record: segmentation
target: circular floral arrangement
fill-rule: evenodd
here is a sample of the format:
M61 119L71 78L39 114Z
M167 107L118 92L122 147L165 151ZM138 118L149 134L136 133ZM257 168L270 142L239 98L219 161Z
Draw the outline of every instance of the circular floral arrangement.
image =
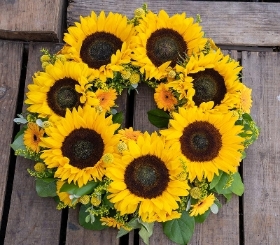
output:
M259 130L250 115L250 109L252 104L251 90L241 82L241 68L240 63L223 54L211 39L204 36L199 17L195 20L184 13L170 16L163 10L156 14L144 7L135 10L135 15L131 20L119 13L92 13L70 27L64 37L65 45L57 54L51 54L46 50L42 50L42 70L34 74L33 83L28 86L25 103L28 110L13 121L23 124L22 128L11 145L16 154L35 161L34 169L27 169L31 176L35 177L37 194L42 197L54 197L57 202L57 209L80 207L79 222L85 228L96 230L112 227L119 229L118 238L134 229L140 229L139 234L147 245L155 222L162 222L164 233L173 241L179 244L187 244L191 239L195 224L203 222L211 211L216 214L221 205L218 199L221 194L229 200L233 194L243 195L244 187L237 167L245 156L245 149L257 139ZM123 92L135 90L140 82L148 84L154 91L154 99L158 108L148 111L149 121L159 128L158 132L149 133L121 127L123 115L117 109L116 98Z

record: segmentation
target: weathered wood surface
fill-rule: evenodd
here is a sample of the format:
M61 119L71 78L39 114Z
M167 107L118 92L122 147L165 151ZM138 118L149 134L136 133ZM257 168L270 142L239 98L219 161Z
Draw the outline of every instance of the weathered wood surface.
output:
M243 76L244 83L253 88L253 104L252 115L261 129L259 138L247 152L247 157L244 161L244 182L245 186L244 203L244 228L245 244L255 245L272 244L279 244L280 234L280 204L280 193L279 189L280 183L279 177L280 173L279 163L280 155L279 141L280 135L279 129L280 115L280 101L276 98L280 93L280 85L279 81L280 77L280 53L248 52L242 52Z
M189 245L212 244L220 244L235 245L239 243L239 200L236 196L230 201L232 202L226 204L224 200L220 199L223 206L218 215L210 215L206 222L200 225L196 225L195 233ZM156 108L156 106L153 97L153 90L143 83L138 89L139 93L135 95L134 116L133 114L134 121L133 125L135 129L144 131L145 130L152 132L158 129L148 121L147 111ZM175 244L167 239L163 233L161 224L156 224L155 226L153 235L150 240L150 244L153 245L162 244L171 245ZM223 51L225 55L228 54L233 58L237 60L238 58L238 51ZM144 241L140 241L140 245L144 245Z
M10 245L25 245L38 244L42 245L59 244L61 220L61 211L56 210L56 202L51 198L43 198L38 196L35 189L35 180L27 173L27 168L33 169L34 162L21 157L17 157L14 177L13 190L12 194L5 239L5 244ZM32 77L35 71L41 70L40 64L41 49L44 48L49 49L51 53L56 51L62 46L58 45L42 43L43 44L30 44L29 47L28 63L26 77L26 85L32 82ZM3 145L5 142L1 141Z
M166 10L168 14L172 15L176 13L186 12L187 16L195 18L198 13L201 16L203 29L207 37L211 37L217 44L229 45L256 46L280 46L280 27L279 23L280 13L280 3L232 2L231 1L225 2L209 2L178 0L174 1L152 0L144 1L152 11L157 12L162 9ZM126 0L106 0L102 1L82 0L69 2L67 20L68 25L72 25L75 21L79 21L79 16L88 16L92 10L98 13L102 10L106 12L117 12L125 14L131 18L135 9L142 6L143 1L138 0L134 1Z
M0 0L0 38L5 39L19 40L32 41L61 41L63 24L63 17L65 5L67 1L63 0Z
M21 43L2 41L0 41L0 138L1 136L0 145L0 214L2 218L2 216L7 184L9 166L9 162L11 157L10 152L11 154L10 144L13 140L12 137L14 125L13 120L15 116L16 107L17 101L17 96L19 88L21 71L21 64L22 60L23 46Z

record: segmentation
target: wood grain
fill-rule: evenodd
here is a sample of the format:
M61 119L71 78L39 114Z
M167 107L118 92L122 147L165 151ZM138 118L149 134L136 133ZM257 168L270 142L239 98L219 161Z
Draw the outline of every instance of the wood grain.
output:
M18 1L14 0L0 0L0 38L5 39L21 40L30 41L60 41L62 37L63 17L64 4L66 4L66 0L22 0Z
M15 116L16 106L20 80L21 69L23 48L23 44L14 42L2 41L0 39L0 137L0 195L0 214L2 218L3 207L6 191L8 170L10 161L10 157L11 150L10 145L12 141L12 137L14 125L13 120Z
M192 239L189 245L214 244L220 244L235 245L239 243L239 198L235 195L229 203L225 202L224 198L218 197L223 205L218 214L217 215L211 214L203 224L196 225L195 231ZM143 84L139 88L139 94L136 95L135 103L134 124L135 129L142 130L147 130L151 132L157 129L150 124L146 115L147 110L156 108L153 98L153 90L145 85ZM160 244L171 245L176 244L168 240L168 239L163 233L161 224L157 223L155 226L153 235L150 239L150 245L155 245ZM229 54L233 59L238 60L238 51L225 50L222 52L226 55ZM143 241L140 241L140 245L144 245Z
M201 25L207 37L211 37L217 44L230 45L253 46L280 46L280 25L278 25L280 14L280 3L234 2L222 2L218 1L214 2L209 2L178 0L174 1L152 0L145 1L151 11L157 12L162 9L166 10L171 15L178 13L186 12L187 16L195 18L197 14L200 14L202 21ZM142 6L143 1L138 0L134 1L126 0L106 0L102 1L81 0L70 2L67 11L67 24L72 26L75 21L79 21L79 16L88 16L92 10L98 13L102 10L122 13L127 15L130 19L133 15L134 10Z
M6 230L5 244L13 245L26 244L54 245L59 244L59 240L61 221L61 211L56 210L56 202L51 198L43 198L38 196L35 190L35 183L34 178L27 173L27 168L33 169L34 162L21 157L17 157L15 172L14 176L13 189L7 227ZM26 85L31 83L34 72L41 70L40 56L43 54L39 51L43 48L49 49L51 53L56 52L61 45L47 44L42 43L38 44L34 44L30 44L29 49L28 62L26 78Z
M279 81L280 75L280 53L266 52L242 52L242 63L244 67L243 76L244 83L253 89L252 95L253 97L253 106L251 114L261 129L259 139L251 146L247 152L247 157L243 163L245 188L244 201L244 224L245 244L254 244L258 245L267 244L279 244L280 234L280 221L279 217L280 211L280 193L279 189L280 183L279 177L280 173L279 162L280 154L279 141L280 133L279 129L280 115L280 102L276 99L280 92L280 85Z

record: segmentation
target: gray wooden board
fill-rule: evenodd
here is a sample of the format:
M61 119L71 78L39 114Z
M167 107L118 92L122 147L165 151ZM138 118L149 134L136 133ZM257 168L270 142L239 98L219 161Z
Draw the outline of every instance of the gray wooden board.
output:
M195 18L197 14L200 14L202 21L201 25L207 37L212 38L217 44L230 45L255 46L280 46L280 27L279 23L280 13L280 3L232 2L231 1L225 2L215 1L217 2L209 2L178 0L172 1L152 0L144 1L152 11L157 12L163 8L167 13L171 15L178 13L186 12L187 16ZM91 0L70 1L67 12L67 24L72 26L75 21L79 21L79 17L89 15L92 10L98 13L102 10L108 13L109 11L126 14L129 18L133 16L134 10L142 6L143 1L117 0L91 1Z
M219 198L223 206L222 207L217 215L211 214L203 224L196 225L195 232L189 245L214 244L220 244L235 245L239 243L239 198L235 195L230 202L226 203L222 197ZM147 110L156 108L153 96L153 90L143 84L139 88L139 94L136 95L134 118L134 128L140 130L148 130L150 133L157 129L149 123L147 115ZM164 244L167 245L176 244L168 240L168 239L163 233L161 224L157 223L155 226L153 235L150 239L150 245ZM238 60L238 53L236 50L228 51L222 51L225 55L229 54L233 59ZM140 245L144 245L143 241L140 241Z
M101 231L97 231L89 230L85 229L79 225L79 219L78 215L79 207L75 209L69 209L69 213L67 223L67 232L66 245L79 244L82 240L82 244L87 245L93 244L96 245L110 244L111 245L118 245L120 240L116 238L117 234L117 230L112 228ZM127 107L127 90L124 90L117 98L116 104L118 104L117 111L123 113L124 119L122 126L123 128L125 125L125 119Z
M33 41L56 41L61 40L62 34L62 28L64 4L66 4L66 0L22 0L18 1L12 0L0 0L0 38L7 39Z
M29 175L27 171L27 168L33 169L34 162L21 157L17 157L14 177L13 188L5 239L5 244L10 245L29 245L33 244L48 245L52 244L53 245L59 244L60 229L61 223L61 211L56 210L56 202L51 198L43 198L38 196L35 189L35 183L34 178ZM39 51L43 48L49 49L51 53L57 51L60 45L39 43L41 44L31 43L29 46L29 50L27 71L26 80L26 85L32 82L32 77L35 72L41 70L40 56L43 54Z
M257 124L260 128L260 135L258 140L251 146L247 152L247 158L243 161L245 190L244 199L244 224L245 244L263 245L264 244L279 244L280 236L280 204L280 192L279 190L280 182L279 178L280 172L279 164L280 154L279 140L280 136L279 128L280 116L280 101L276 98L280 93L280 53L266 52L242 52L242 63L244 67L243 78L244 83L253 89L252 95L253 99L252 117L256 120Z
M0 214L2 218L3 206L6 192L7 178L8 171L10 159L10 153L11 151L10 144L12 141L12 136L14 125L13 120L15 115L17 99L18 92L19 88L21 68L22 60L23 44L21 43L5 41L0 41L0 164Z

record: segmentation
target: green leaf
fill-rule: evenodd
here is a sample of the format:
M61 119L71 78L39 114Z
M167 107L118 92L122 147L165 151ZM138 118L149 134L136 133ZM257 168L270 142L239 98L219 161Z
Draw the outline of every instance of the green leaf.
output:
M112 116L112 120L115 124L116 123L122 124L122 123L124 119L123 114L124 113L120 112L115 114Z
M223 173L222 171L219 171L219 175L217 175L215 174L213 179L210 184L210 189L213 189L219 182Z
M243 183L240 175L239 172L235 172L237 173L233 174L233 182L230 189L231 189L232 192L237 195L240 196L244 193L244 185Z
M168 126L169 121L170 117L168 113L167 113L163 110L159 109L155 109L147 112L148 114L148 118L151 123L152 124L157 127L160 128L167 128Z
M21 149L26 150L26 146L24 144L23 140L24 132L26 129L26 127L23 127L16 135L14 140L12 144L11 145L12 149L15 151Z
M138 218L134 218L127 223L130 228L131 226L132 231L134 229L140 229L141 227L141 223L140 225L139 220ZM131 231L121 228L120 228L119 232L118 230L117 238L119 238L124 235L130 232Z
M36 187L36 191L39 196L42 197L55 197L57 195L56 190L56 179L52 178L44 178L40 179L36 179L35 183Z
M154 223L150 223L144 222L139 220L140 224L141 222L141 227L139 232L139 236L142 238L143 242L147 245L149 245L149 238L152 236L153 232Z
M202 223L206 220L210 213L210 209L208 209L204 214L195 216L194 217L196 223Z
M98 184L98 182L90 181L85 185L81 187L79 187L73 183L63 183L65 184L61 187L60 192L66 192L72 195L79 196L79 197L87 194L91 194L94 190L95 188Z
M216 184L215 189L216 190L218 194L224 194L222 195L229 194L231 193L230 185L228 185L229 179L230 181L231 176L227 174L224 172L222 172L221 177L218 183Z
M89 222L86 222L89 218L86 217L89 215L89 212L86 212L87 208L91 205L81 205L79 212L79 224L86 229L95 230L102 230L106 228L107 228L107 226L103 226L100 220L100 216L95 216L95 221L93 223Z
M182 211L182 216L178 219L171 220L164 223L163 224L163 229L164 233L169 239L178 244L183 245L187 244L190 241L194 231L195 225L195 221L194 217L189 216L189 213L186 211Z

